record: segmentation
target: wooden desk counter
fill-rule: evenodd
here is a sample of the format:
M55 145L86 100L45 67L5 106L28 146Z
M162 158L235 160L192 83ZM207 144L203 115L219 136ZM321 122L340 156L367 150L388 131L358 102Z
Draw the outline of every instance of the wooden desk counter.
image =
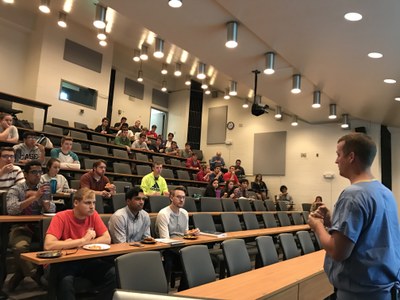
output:
M251 300L258 299L305 299L322 299L333 293L333 288L329 282L323 270L323 263L325 255L325 250L316 252L281 262L224 279L209 283L177 293L179 295L192 297L196 297L218 299L247 299Z
M145 247L138 247L130 246L126 243L118 244L112 244L110 249L103 251L92 251L81 249L79 249L76 253L68 255L63 255L58 258L44 259L36 257L37 252L21 253L21 258L32 262L39 265L86 259L91 258L118 255L137 251L160 250L173 247L182 247L191 245L213 243L220 242L228 239L253 237L258 236L279 234L285 232L290 232L309 229L309 225L298 225L294 226L289 226L273 228L268 228L253 230L246 230L226 233L226 236L222 237L214 237L201 235L195 240L185 240L181 238L176 238L177 240L181 240L183 244L173 245L158 242L152 245L142 245ZM71 250L67 250L67 254L73 251Z

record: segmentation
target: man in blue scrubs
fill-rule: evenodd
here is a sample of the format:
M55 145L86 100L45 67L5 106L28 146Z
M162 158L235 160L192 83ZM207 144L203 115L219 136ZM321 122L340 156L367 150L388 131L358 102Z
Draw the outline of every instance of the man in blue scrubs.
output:
M337 162L340 175L350 180L351 185L342 192L335 206L332 217L326 207L323 205L310 215L309 222L310 226L318 236L323 247L326 251L326 255L324 269L336 290L337 299L362 300L392 300L392 294L399 286L400 256L400 231L397 213L397 206L392 192L373 177L370 169L376 153L376 145L367 135L359 133L352 133L340 138L337 145ZM324 227L328 227L328 232Z

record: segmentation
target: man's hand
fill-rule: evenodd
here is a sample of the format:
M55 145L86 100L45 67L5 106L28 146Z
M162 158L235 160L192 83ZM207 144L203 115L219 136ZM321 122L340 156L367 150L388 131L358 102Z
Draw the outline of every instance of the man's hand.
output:
M85 244L96 238L96 232L93 230L95 229L89 228L86 233L84 237L82 238L84 243Z
M311 212L308 218L308 224L310 225L311 229L315 230L316 227L320 224L324 225L324 219L320 217L321 216L317 214L313 212L312 214Z
M312 214L319 218L323 219L325 228L326 227L331 227L331 214L328 208L322 203L320 203L318 209L314 212L310 214Z
M185 233L187 234L190 235L192 235L196 236L200 234L200 229L196 228L195 229L189 230Z
M102 197L107 198L111 198L112 194L111 196L111 193L105 190L104 189L101 193Z
M0 169L0 176L7 174L13 171L13 164L9 163L11 164L8 164L4 166Z

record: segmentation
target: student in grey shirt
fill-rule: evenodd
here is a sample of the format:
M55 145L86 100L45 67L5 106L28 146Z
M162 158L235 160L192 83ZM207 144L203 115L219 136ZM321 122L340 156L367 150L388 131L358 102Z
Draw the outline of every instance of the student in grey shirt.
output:
M149 150L149 149L146 142L146 134L140 132L139 139L134 142L133 142L131 147L132 149L136 149Z
M136 187L126 192L126 198L127 204L125 207L118 210L111 216L108 226L113 243L120 243L140 241L149 236L151 236L150 231L150 218L148 213L143 210L145 196L142 189L140 187Z
M36 134L32 132L26 131L23 135L23 143L18 144L12 147L16 150L15 162L19 163L24 164L32 160L37 160L43 163L45 158L45 151L44 147L36 142Z

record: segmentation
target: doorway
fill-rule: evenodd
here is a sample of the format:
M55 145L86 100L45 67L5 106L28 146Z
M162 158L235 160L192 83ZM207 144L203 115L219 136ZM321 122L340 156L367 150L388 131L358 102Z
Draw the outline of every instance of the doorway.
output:
M156 131L158 135L162 135L162 136L164 140L166 136L167 118L167 112L163 111L153 108L151 108L150 125L149 131L150 130L152 125L156 125L157 126L157 130Z

